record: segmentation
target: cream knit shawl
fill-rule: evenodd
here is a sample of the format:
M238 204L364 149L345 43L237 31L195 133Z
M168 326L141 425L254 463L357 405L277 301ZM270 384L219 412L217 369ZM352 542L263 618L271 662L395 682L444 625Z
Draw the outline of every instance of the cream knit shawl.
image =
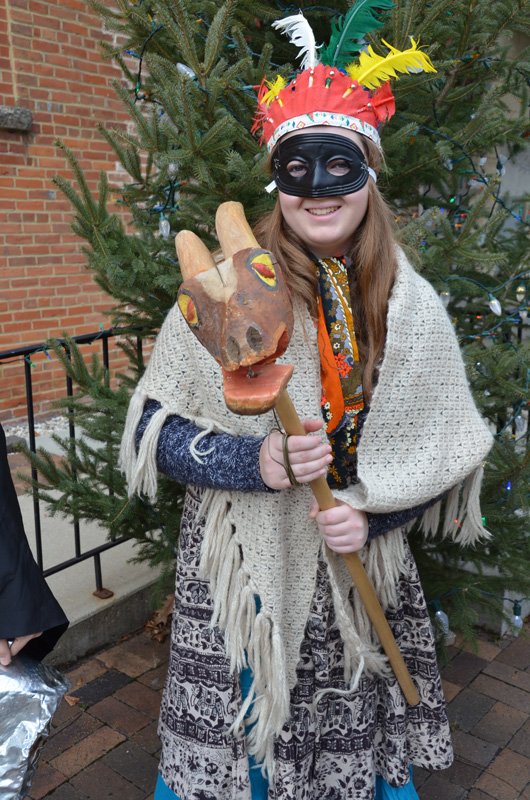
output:
M362 673L388 675L388 666L358 598L353 608L347 597L352 585L342 559L324 548L315 522L308 519L310 489L305 487L270 494L206 490L200 513L207 519L200 566L211 581L215 621L223 628L232 670L240 670L247 661L253 672L256 700L251 717L257 721L247 737L249 751L265 761L269 775L274 771L273 742L289 716L289 689L296 685L296 667L313 594L319 553L327 563L337 621L345 646L347 683L353 690ZM492 444L492 436L475 408L454 330L434 289L412 269L402 252L398 250L398 269L388 308L386 349L358 450L358 484L333 493L360 510L385 513L418 505L450 490L444 532L466 546L490 535L483 529L479 503L482 463ZM195 339L176 304L164 322L146 370L131 399L120 455L120 464L127 477L130 494L140 490L154 500L157 489L156 451L159 432L169 414L191 419L203 430L191 445L196 459L208 459L199 439L209 431L263 438L275 424L271 413L258 417L237 417L224 404L220 367ZM304 307L295 307L295 330L282 362L296 365L288 390L301 417L320 418L320 365L315 326ZM383 607L397 603L397 580L405 571L403 531L398 530L375 539L360 552ZM151 419L136 456L134 436L147 398L158 400L162 406ZM440 503L425 514L421 523L427 535L438 528ZM247 707L243 706L234 726L242 726ZM256 614L255 595L261 599L261 610Z

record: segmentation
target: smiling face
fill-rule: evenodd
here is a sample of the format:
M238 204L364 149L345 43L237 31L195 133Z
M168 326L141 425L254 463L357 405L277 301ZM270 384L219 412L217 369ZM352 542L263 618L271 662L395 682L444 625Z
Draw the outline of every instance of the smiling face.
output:
M367 181L359 190L345 194L313 197L288 194L280 190L278 194L282 214L286 222L293 231L317 257L322 258L346 253L350 248L357 230L367 211L369 189ZM304 178L307 170L307 160L303 158L303 137L315 133L324 133L328 135L335 129L325 126L317 126L310 129L294 132L283 137L281 141L296 137L301 146L298 150L299 159L293 156L285 166L288 174L294 178ZM326 160L326 170L330 177L330 187L337 184L337 180L342 178L346 181L352 163L339 155ZM336 138L347 138L363 150L363 137L351 131L341 129Z

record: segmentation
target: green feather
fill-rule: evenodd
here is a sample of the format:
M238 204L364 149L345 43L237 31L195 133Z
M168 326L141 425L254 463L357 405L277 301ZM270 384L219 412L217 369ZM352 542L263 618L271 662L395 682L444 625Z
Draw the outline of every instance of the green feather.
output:
M366 34L375 29L383 26L384 21L378 18L377 13L392 9L394 5L393 0L358 0L345 15L333 20L332 27L332 33L329 44L320 50L319 55L320 62L327 65L342 68L351 62L362 46L356 41L364 38Z

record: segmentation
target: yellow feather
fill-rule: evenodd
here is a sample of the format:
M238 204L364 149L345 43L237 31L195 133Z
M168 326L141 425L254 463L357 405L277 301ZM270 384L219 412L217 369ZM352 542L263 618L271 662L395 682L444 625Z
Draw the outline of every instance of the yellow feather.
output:
M398 77L396 73L417 72L436 72L428 56L417 48L416 41L411 37L412 46L404 51L400 51L383 41L389 52L386 57L378 56L369 44L368 53L364 51L360 53L358 65L353 63L347 66L346 70L352 79L369 89L375 89L382 83L393 77Z
M287 84L287 81L279 74L274 81L266 81L266 85L269 87L269 91L264 95L261 102L265 103L269 105L279 93Z

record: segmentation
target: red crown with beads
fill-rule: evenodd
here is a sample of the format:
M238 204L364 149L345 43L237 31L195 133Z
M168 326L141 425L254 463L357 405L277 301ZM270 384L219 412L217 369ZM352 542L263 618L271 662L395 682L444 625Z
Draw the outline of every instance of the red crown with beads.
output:
M381 39L388 51L384 57L375 52L371 45L364 46L365 38L369 31L384 24L378 15L393 8L393 0L361 0L352 5L346 13L332 22L332 34L328 44L317 46L313 32L302 12L273 22L272 26L286 34L299 49L302 69L289 84L280 74L273 82L263 82L258 93L258 109L252 132L263 126L263 136L270 151L281 137L290 132L317 125L325 125L352 130L369 138L380 146L378 129L381 122L390 118L395 112L395 104L388 80L401 73L436 72L429 58L410 36L411 46L402 52ZM356 63L351 61L354 52L358 54Z
M289 132L317 125L326 125L348 129L366 136L380 146L380 140L378 131L380 123L390 118L395 112L395 102L388 80L372 92L354 80L343 70L320 63L299 73L271 99L264 100L271 90L270 84L262 83L258 95L258 109L252 130L256 132L263 125L263 137L270 152L280 137Z

